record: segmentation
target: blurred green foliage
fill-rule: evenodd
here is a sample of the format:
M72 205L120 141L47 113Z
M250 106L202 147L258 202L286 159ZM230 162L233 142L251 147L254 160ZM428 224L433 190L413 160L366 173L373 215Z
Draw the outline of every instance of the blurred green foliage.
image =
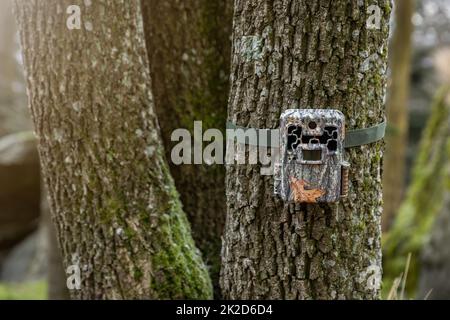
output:
M427 240L436 217L442 208L444 203L445 186L450 178L446 173L446 167L450 161L450 151L447 147L450 143L450 125L449 121L450 115L450 106L447 101L450 92L450 88L446 87L438 92L433 106L432 113L423 134L413 171L413 175L410 187L408 188L406 198L399 210L392 227L383 237L383 297L390 290L396 278L401 276L405 269L408 254L411 254L411 262L406 283L406 291L409 297L413 297L416 290L420 268L420 258L422 249Z
M0 284L0 300L43 300L47 299L47 281L38 281L34 282L15 284Z

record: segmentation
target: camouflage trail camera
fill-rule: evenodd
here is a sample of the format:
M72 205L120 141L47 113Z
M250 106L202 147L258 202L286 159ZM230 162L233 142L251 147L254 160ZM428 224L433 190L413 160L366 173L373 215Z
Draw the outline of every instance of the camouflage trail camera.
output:
M349 164L344 161L345 117L341 112L336 110L312 109L289 109L282 114L280 122L280 162L275 165L275 194L279 194L284 201L299 203L326 203L339 201L342 197L346 197L348 192L348 174Z

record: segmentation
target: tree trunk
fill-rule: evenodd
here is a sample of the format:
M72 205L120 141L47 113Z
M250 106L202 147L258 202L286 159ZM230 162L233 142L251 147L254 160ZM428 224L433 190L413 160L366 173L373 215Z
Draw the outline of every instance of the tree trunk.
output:
M41 193L41 223L46 235L48 257L47 258L48 263L47 274L47 281L48 285L47 294L49 300L67 300L70 298L67 286L67 280L66 273L63 267L61 252L58 243L55 227L51 219L51 215L48 200L48 196L43 183L42 182Z
M153 89L156 110L168 159L170 159L170 152L174 144L171 140L171 135L174 130L180 128L188 128L193 135L193 121L202 121L204 130L211 128L225 128L228 91L229 63L231 52L232 1L190 0L185 1L171 0L142 0L147 47L153 78ZM185 211L192 225L194 239L202 252L209 267L217 295L219 291L218 280L220 265L220 249L226 210L225 199L225 168L220 165L186 165L176 166L171 162L170 168Z
M415 0L396 0L395 15L395 30L391 45L390 66L391 72L390 87L388 91L387 108L388 132L386 142L387 142L386 151L384 156L383 195L384 202L382 223L383 231L387 231L392 221L400 206L404 193L406 153L408 130L408 123L409 109L408 110L409 97L410 77L412 46L411 38L413 30L412 19L414 11Z
M446 165L450 160L447 148L450 142L450 103L449 96L450 88L444 87L437 95L432 111L423 135L414 167L412 180L407 192L406 200L402 204L391 228L384 238L383 253L384 261L383 268L385 275L382 283L389 289L395 278L400 276L404 271L408 254L412 256L407 277L406 289L410 296L415 295L420 271L420 257L425 244L428 238L435 220L444 205L446 185L448 184L448 177L446 173Z
M71 292L73 298L89 299L170 298L210 298L211 292L209 276L191 237L189 224L183 211L165 160L150 87L150 79L140 2L136 0L79 1L81 12L81 30L76 29L76 7L71 6L74 1L40 1L16 0L16 13L19 24L28 84L29 98L39 142L39 148L45 181L49 192L51 209L62 250L65 267L72 266L75 289L77 271L81 272L81 287Z
M383 142L348 150L347 157L351 165L349 198L339 204L321 205L286 205L273 195L273 177L261 176L259 166L241 165L229 166L227 170L227 216L223 250L221 285L225 297L232 299L371 299L379 298L381 270L380 220L381 214L381 165ZM235 5L231 75L232 79L229 103L229 120L240 126L258 128L277 128L281 112L289 108L339 109L346 115L348 129L365 128L378 124L384 120L385 77L387 60L387 41L389 29L390 1L305 1L248 1L236 0ZM371 26L372 4L376 5L381 15L380 28Z

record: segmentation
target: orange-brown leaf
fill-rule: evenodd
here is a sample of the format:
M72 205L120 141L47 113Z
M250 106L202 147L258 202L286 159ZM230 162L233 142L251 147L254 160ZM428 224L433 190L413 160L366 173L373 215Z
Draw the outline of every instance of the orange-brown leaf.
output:
M294 199L295 202L300 203L316 203L319 198L325 194L325 190L315 189L307 190L308 184L306 181L297 179L293 177L290 178L290 183L291 189L293 193Z

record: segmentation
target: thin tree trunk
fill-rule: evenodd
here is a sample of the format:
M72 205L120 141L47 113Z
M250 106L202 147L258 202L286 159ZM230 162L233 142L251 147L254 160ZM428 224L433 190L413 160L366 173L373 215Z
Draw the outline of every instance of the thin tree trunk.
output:
M47 259L48 263L47 278L48 288L47 292L49 300L67 300L70 298L67 286L67 280L66 273L63 267L61 252L58 242L55 227L51 219L51 215L48 200L48 198L44 183L42 183L41 190L41 222L47 237L47 244L48 255Z
M231 52L232 1L190 0L142 0L147 47L153 78L153 90L156 110L161 128L163 141L166 148L166 155L170 160L170 152L174 144L171 140L171 135L174 130L180 128L188 128L193 135L193 121L202 121L204 130L211 128L225 128L228 91L229 63ZM221 236L223 231L226 210L225 199L225 168L220 165L174 165L170 162L170 168L185 211L192 225L194 239L205 257L206 262L210 267L210 273L213 279L216 295L219 293L218 282L220 263Z
M66 28L67 8L76 12L70 0L33 1L17 0L15 7L20 29L30 101L35 126L39 140L39 147L45 181L49 192L51 209L62 250L65 267L72 266L81 270L81 289L71 291L71 297L84 299L151 298L207 298L211 296L210 278L191 237L189 224L183 211L165 160L150 87L150 79L140 1L132 0L80 1L82 30Z
M261 176L259 166L235 165L227 168L227 203L228 207L222 259L221 286L225 297L233 299L371 299L379 298L381 270L380 220L382 199L381 190L381 163L383 142L348 150L347 156L351 165L349 198L338 205L286 205L273 195L273 177ZM232 79L229 103L229 120L240 126L259 128L277 128L281 112L289 108L332 108L341 110L346 116L348 129L365 128L384 121L385 78L387 59L387 41L389 29L390 1L326 1L312 0L292 1L270 0L250 1L236 0L235 4L232 61L231 71ZM377 5L381 13L380 29L368 29L369 5Z
M387 231L391 223L401 204L404 193L406 152L408 129L408 110L412 45L411 39L413 30L412 19L415 2L414 0L396 0L395 16L396 18L395 30L391 45L390 66L391 72L390 87L388 91L387 108L387 117L389 128L386 141L387 145L384 157L383 193L384 207L382 223L383 231Z

